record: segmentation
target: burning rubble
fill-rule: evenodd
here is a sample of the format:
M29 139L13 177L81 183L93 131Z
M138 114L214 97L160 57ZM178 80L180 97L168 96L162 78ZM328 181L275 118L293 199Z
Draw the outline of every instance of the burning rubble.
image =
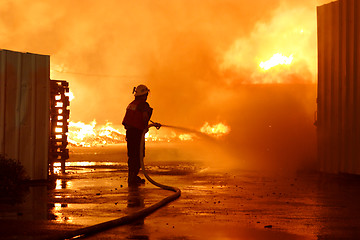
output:
M200 131L203 133L207 134L211 136L220 137L229 133L230 129L230 127L225 125L226 124L220 123L214 125L210 125L207 121L201 128Z
M125 129L121 126L118 128L113 126L111 122L108 122L104 125L98 125L95 119L91 123L87 124L80 121L78 122L70 122L69 125L68 139L70 146L84 147L88 147L111 144L116 144L125 143L126 134ZM158 131L150 128L148 133L146 133L145 137L146 141L151 142L163 142L186 141L193 141L198 138L195 133L189 133L179 132L172 131L164 133ZM207 122L200 128L199 133L203 133L212 137L216 137L218 138L225 135L229 133L230 129L229 127L222 123L211 125ZM191 132L197 132L196 130Z
M69 131L68 140L71 145L76 146L89 147L97 145L113 144L120 143L125 141L125 134L116 129L112 127L110 122L109 122L102 126L96 127L96 122L94 119L90 124L86 124L82 122L69 122Z

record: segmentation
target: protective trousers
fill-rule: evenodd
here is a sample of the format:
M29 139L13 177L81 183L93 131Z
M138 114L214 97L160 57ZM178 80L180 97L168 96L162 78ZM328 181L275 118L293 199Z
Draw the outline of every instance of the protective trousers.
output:
M143 130L142 130L135 128L128 128L126 132L127 147L128 153L127 151L128 157L128 182L135 181L140 169L140 151L141 139L143 136ZM142 149L143 153L143 158L145 155L145 143Z

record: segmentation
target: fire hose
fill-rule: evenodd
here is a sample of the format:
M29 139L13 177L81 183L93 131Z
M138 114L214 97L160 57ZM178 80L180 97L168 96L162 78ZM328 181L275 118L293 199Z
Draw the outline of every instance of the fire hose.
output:
M167 190L174 192L173 194L150 206L123 217L86 227L77 230L71 231L61 235L48 238L49 239L54 240L75 239L85 237L116 227L129 224L146 217L157 210L180 197L181 193L180 189L175 187L170 186L158 183L151 178L146 171L143 159L143 153L142 149L144 149L146 129L142 134L140 146L140 162L143 173L145 177L149 182L158 187ZM150 127L154 126L158 129L163 125L150 121L153 123L148 126Z

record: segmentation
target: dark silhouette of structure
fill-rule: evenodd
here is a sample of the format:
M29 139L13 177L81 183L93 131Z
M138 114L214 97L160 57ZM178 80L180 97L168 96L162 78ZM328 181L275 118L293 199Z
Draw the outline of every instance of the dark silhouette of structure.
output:
M360 174L360 2L356 0L340 0L317 7L318 37L318 75L317 120L316 122L318 134L318 155L321 171L332 173L339 173Z
M31 180L46 180L54 162L59 161L65 168L65 161L68 157L66 136L69 112L68 107L68 98L64 96L64 92L68 92L68 86L66 82L62 81L50 81L50 56L28 53L24 53L0 49L0 154L6 157L17 161L23 165ZM60 96L62 99L56 100L56 96Z

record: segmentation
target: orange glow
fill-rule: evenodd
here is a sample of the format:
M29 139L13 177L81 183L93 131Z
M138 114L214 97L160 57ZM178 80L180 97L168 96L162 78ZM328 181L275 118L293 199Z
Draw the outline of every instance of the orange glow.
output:
M205 133L211 136L219 137L228 134L230 131L230 127L229 127L222 123L219 123L211 126L207 121L203 126L202 126L200 131L203 133Z
M180 140L183 141L193 141L193 138L191 134L180 134L179 137Z
M56 107L63 107L63 103L61 102L57 102L55 106Z
M269 69L279 65L290 65L292 62L293 58L293 54L292 54L288 57L285 56L280 53L276 53L268 60L264 62L262 62L258 65L264 70L269 70Z
M96 122L95 120L90 123L91 124L86 124L82 122L70 122L69 125L69 132L68 139L69 143L73 144L77 146L89 147L92 146L92 140L96 135L94 128L95 128Z
M82 122L70 122L69 127L68 140L70 144L74 146L89 147L100 145L113 144L126 143L125 136L126 135L125 130L122 126L118 129L112 126L112 123L108 122L104 125L98 127L95 119L90 124L86 124ZM154 128L150 128L148 132L145 135L145 140L151 142L162 142L185 141L194 141L194 134L188 133L177 133L171 130L170 134L159 131ZM230 127L222 123L215 124L211 126L207 121L201 128L200 131L205 134L212 136L219 137L226 135L230 131Z
M155 1L143 1L141 5L133 1L35 1L31 4L24 0L0 2L3 20L0 24L0 48L50 55L50 79L67 80L71 91L67 94L72 104L56 119L63 120L64 126L69 123L67 136L70 146L89 147L110 144L125 144L125 130L121 124L126 108L133 98L132 89L138 84L146 84L151 90L148 101L153 110L152 120L182 128L151 128L146 136L146 142L182 142L212 144L212 140L218 141L241 156L241 161L257 160L268 159L279 161L295 155L299 158L310 159L306 154L313 152L314 138L313 114L316 109L316 86L304 85L317 83L317 15L314 1L200 1L196 4L191 1ZM65 136L56 133L56 139L64 140ZM69 122L64 119L69 109L70 113ZM63 100L63 96L56 96L56 100Z
M122 126L119 128L112 127L112 123L108 122L104 125L97 126L96 120L93 120L90 124L86 124L82 122L69 122L69 135L68 139L69 143L75 146L90 147L98 145L115 144L122 143L126 142L125 137L125 130ZM170 141L170 138L166 136L161 137L158 131L151 128L145 135L145 141Z
M73 93L70 91L67 93L64 94L69 97L69 101L71 101L75 98Z
M145 141L162 141L162 140L156 132L147 132L145 135Z
M54 173L55 174L60 174L61 172L61 163L59 162L55 162L53 165L54 171L53 169ZM60 180L59 178L58 180Z

